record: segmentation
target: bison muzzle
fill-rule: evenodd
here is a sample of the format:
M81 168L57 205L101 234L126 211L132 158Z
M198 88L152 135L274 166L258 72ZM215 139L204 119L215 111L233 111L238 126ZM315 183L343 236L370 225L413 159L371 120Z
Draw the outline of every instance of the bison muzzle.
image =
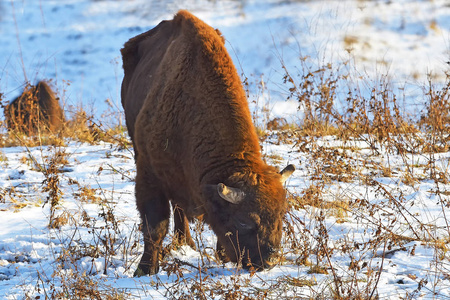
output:
M154 28L129 40L122 50L124 74L121 93L128 131L134 145L136 165L136 202L141 217L144 240L144 252L135 275L154 274L160 270L158 258L162 247L162 241L167 233L170 215L170 202L174 208L176 238L194 246L189 231L188 221L201 215L217 236L217 249L223 259L239 263L245 268L263 269L272 266L282 235L282 222L287 206L283 183L295 169L291 164L282 173L265 163L262 158L258 139L251 117L245 93L237 71L224 45L222 34L183 9L177 13L173 20L162 22Z

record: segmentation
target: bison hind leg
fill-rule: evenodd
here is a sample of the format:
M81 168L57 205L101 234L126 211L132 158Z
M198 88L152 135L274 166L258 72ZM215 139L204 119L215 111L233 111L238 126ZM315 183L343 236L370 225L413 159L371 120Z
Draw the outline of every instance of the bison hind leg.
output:
M174 223L174 231L173 244L178 245L187 245L196 250L196 246L191 236L190 232L189 223L187 218L182 208L175 204L173 205Z

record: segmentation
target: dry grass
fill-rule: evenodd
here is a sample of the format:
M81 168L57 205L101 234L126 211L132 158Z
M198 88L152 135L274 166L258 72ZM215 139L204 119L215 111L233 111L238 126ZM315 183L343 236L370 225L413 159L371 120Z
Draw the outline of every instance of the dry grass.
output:
M285 66L285 81L291 98L297 99L304 112L304 119L298 124L286 124L280 119L259 130L262 143L289 144L293 150L305 157L306 182L301 191L288 191L289 210L284 221L284 233L280 263L296 265L305 271L305 276L284 276L256 285L254 280L259 274L238 269L224 281L222 277L214 275L210 269L222 265L202 238L204 229L200 221L195 227L194 239L202 262L195 266L174 256L173 249L180 249L179 245L168 244L160 268L175 278L171 284L152 276L153 284L167 299L273 299L278 297L326 299L377 299L379 283L386 257L398 251L404 251L414 255L415 247L405 246L412 241L423 243L435 251L436 270L440 270L443 280L448 280L448 270L450 229L443 236L409 211L416 205L407 202L400 184L414 188L421 182L430 181L445 218L450 202L447 186L450 180L449 168L438 163L440 154L449 151L450 125L450 77L445 86L434 86L431 81L424 91L427 106L420 116L407 118L396 100L404 96L394 93L385 79L373 84L369 94L359 93L357 88L349 88L342 100L342 87L348 87L348 78L338 72L330 64L313 71L308 69L298 78L293 78ZM94 144L107 141L119 149L128 149L130 145L123 127L107 127L79 108L56 135L25 136L13 131L2 133L2 146L22 146L26 147L53 145L48 153L42 153L40 159L33 157L29 151L22 161L42 173L45 179L41 190L48 198L42 202L49 206L49 227L58 230L70 225L76 231L88 229L92 240L72 239L57 256L57 265L51 278L41 278L35 290L49 298L86 299L125 299L130 295L113 287L92 274L105 273L119 252L125 257L135 252L139 243L137 228L132 229L136 236L125 240L122 233L123 221L117 219L114 204L101 189L85 186L73 180L67 183L73 187L73 197L79 202L98 206L98 216L90 216L83 210L76 213L65 209L60 200L64 195L60 185L67 180L61 171L69 159L64 147L71 141ZM370 233L370 238L359 240L347 236L335 241L330 233L334 226L349 222L349 218ZM9 198L15 211L29 204L26 196L11 188L0 192L0 201ZM87 272L79 267L78 261L85 257L104 260L104 269ZM417 282L417 290L408 294L411 299L419 294L428 279L409 274L409 278ZM352 186L362 186L382 201L372 202L368 195L353 194ZM380 183L376 178L388 178L399 182L399 186L392 188ZM273 153L265 157L270 163L283 164L283 157ZM335 256L349 256L351 263L345 266L336 263ZM319 284L315 276L328 276L327 284ZM395 164L389 160L394 156L404 162ZM347 104L344 108L336 109L337 102ZM130 269L134 262L130 259L125 265ZM302 293L306 287L309 292L307 297ZM113 172L120 171L111 166ZM1 158L3 164L9 163Z
M118 144L121 148L126 148L130 145L126 133L126 129L119 124L110 123L104 124L93 116L88 114L81 104L73 109L73 108L66 112L65 120L58 126L49 131L42 115L44 113L39 107L37 95L33 86L26 84L24 89L24 93L20 96L20 107L9 109L10 105L6 103L2 93L0 98L7 122L0 123L0 146L4 147L21 146L33 147L46 145L65 146L67 141L77 141L92 144L103 142ZM64 103L64 99L58 101ZM56 99L61 99L56 95ZM121 113L115 112L116 115Z

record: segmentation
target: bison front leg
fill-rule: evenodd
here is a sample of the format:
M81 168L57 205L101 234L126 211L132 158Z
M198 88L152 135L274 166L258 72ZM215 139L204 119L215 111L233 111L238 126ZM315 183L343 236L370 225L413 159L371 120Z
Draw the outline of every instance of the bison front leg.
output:
M148 274L152 275L158 273L159 269L159 255L162 249L162 242L167 233L168 229L170 214L170 207L168 201L160 190L156 180L144 172L140 172L138 167L136 179L136 195L137 207L139 211L142 223L142 230L144 238L144 252L134 276L140 276Z
M219 241L217 241L216 246L216 258L223 262L223 263L227 263L231 261L230 260L225 253L225 249L221 244Z
M178 244L179 245L183 245L187 244L188 245L194 249L196 248L193 240L190 233L189 223L186 217L182 208L180 208L177 204L173 205L174 220L174 243Z

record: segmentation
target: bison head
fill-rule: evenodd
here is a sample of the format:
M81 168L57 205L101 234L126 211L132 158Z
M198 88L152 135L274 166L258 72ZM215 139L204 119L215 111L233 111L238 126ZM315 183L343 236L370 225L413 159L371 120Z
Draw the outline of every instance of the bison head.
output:
M273 267L282 235L282 221L286 211L286 200L283 182L292 174L295 169L293 165L289 165L279 174L271 169L266 170L263 174L253 175L239 173L231 176L228 180L230 184L220 183L216 185L209 185L207 189L208 207L207 221L215 232L218 240L217 249L223 251L222 258L227 258L236 263L241 263L244 268L252 267L258 270Z

